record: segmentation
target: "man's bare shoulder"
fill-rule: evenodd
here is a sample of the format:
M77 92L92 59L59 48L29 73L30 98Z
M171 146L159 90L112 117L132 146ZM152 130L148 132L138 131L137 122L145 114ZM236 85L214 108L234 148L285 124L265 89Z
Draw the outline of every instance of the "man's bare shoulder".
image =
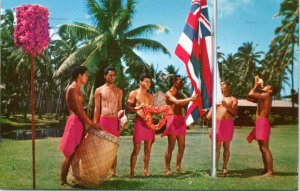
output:
M116 86L117 91L121 93L123 93L123 90L119 87Z
M232 96L231 97L232 101L238 101L238 99L236 97Z
M101 86L97 88L96 87L95 94L97 93L101 93L101 92L103 89L104 85Z
M137 93L139 89L134 89L136 90L133 90L129 93L135 93L136 94Z
M170 90L168 90L165 94L166 97L173 96Z
M132 96L136 96L138 92L138 89L136 89L131 91L130 91L129 95Z
M150 97L153 97L153 94L147 91L146 95Z
M80 93L80 90L79 89L72 86L69 86L67 89L67 94L75 94Z

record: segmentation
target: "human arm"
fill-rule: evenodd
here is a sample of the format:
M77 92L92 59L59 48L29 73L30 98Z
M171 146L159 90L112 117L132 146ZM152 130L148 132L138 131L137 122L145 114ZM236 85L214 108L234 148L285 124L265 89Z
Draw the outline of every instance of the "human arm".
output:
M211 107L208 113L207 112L206 118L207 120L211 120L212 118L212 109Z
M193 101L197 99L198 99L199 96L198 95L194 95L188 98L182 99L177 99L175 96L170 93L172 92L167 92L166 95L166 99L171 102L175 104L176 105L186 105L188 102Z
M259 93L257 92L259 87L261 86L259 82L260 81L255 80L255 84L253 88L250 91L246 99L249 101L256 103L259 101L257 100L263 100L267 99L270 95L269 93Z
M129 92L131 93L129 94L126 106L126 110L129 112L133 113L142 108L143 106L144 108L144 104L142 104L138 106L136 106L136 100L137 92L135 91L131 91L133 92Z
M246 98L248 101L252 102L257 103L259 99L259 95L261 94L257 93L259 86L260 88L259 77L257 76L256 75L254 83L254 87L251 89Z
M69 98L70 102L69 106L72 111L81 118L84 122L85 123L92 127L100 128L100 125L96 123L93 123L93 122L88 116L85 112L83 106L83 97L80 91L80 90L73 88L69 90Z
M118 110L122 110L122 105L123 95L123 91L120 89L118 89L120 97L119 95L118 100L119 98L118 103Z
M94 103L95 107L94 108L94 120L93 118L94 123L97 123L99 120L100 115L101 111L101 96L100 89L96 89L94 97Z
M231 108L226 102L227 101L222 101L222 105L227 109L227 113L228 111L232 116L233 114L233 116L237 114L237 108L238 102L236 98L233 98L232 102L233 101Z

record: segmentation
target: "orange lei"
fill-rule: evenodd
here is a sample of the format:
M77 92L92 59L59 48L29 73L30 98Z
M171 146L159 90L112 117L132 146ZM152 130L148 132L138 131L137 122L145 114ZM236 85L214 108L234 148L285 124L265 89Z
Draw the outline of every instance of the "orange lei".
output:
M167 121L168 107L166 104L165 106L157 107L150 106L148 107L143 108L144 116L145 116L144 121L145 119L146 124L150 129L154 130L158 130L162 128L166 123ZM157 123L159 124L152 124L154 123L153 121L152 114L160 114L158 113L163 113L162 119Z

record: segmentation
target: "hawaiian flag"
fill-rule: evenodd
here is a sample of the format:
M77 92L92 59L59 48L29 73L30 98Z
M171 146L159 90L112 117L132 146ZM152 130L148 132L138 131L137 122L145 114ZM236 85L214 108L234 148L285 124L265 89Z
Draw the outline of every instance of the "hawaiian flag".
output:
M192 123L200 117L200 115L203 115L203 109L211 107L212 103L213 77L212 64L212 45L211 28L208 16L208 8L206 0L193 0L191 9L189 13L185 27L183 33L182 33L175 51L175 53L184 63L186 67L187 74L191 82L192 86L193 95L197 94L201 95L200 99L189 103L186 115L186 124L188 125ZM217 88L221 93L220 88L218 66L217 67L217 76L218 80L217 84ZM217 102L220 103L221 98L221 94L218 95Z

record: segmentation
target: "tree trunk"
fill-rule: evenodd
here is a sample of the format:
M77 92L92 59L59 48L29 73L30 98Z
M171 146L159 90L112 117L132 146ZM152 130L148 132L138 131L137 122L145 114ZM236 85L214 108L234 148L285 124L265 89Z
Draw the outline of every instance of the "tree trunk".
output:
M94 91L95 87L93 84L92 87L90 91L90 94L88 104L87 112L90 117L92 117L93 113L94 101Z
M58 116L59 108L61 104L60 105L62 92L60 87L59 90L59 95L56 103L57 103L56 107L55 116L56 121L58 118Z
M43 98L42 100L43 96L44 88L43 87L43 83L42 86L40 88L38 103L37 102L38 106L38 118L41 119L42 119L42 104Z

